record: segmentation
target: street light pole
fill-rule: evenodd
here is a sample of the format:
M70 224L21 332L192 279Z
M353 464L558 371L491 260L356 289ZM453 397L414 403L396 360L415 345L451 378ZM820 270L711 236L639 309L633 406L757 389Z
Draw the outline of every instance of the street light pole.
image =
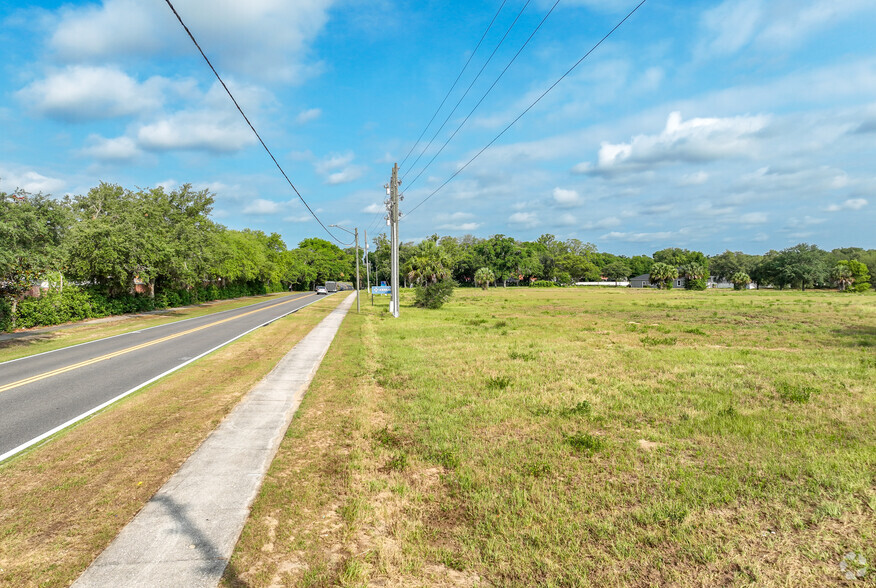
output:
M346 228L336 224L331 224L330 227L338 228L354 235L355 246L356 250L356 293L357 313L360 313L360 305L359 292L360 288L359 275L359 252L358 229L356 226L353 232Z

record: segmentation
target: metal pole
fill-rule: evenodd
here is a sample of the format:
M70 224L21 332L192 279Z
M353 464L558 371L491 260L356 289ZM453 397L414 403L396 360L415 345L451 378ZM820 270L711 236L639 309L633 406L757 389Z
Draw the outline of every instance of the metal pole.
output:
M370 275L369 247L367 235L367 229L364 232L364 241L365 245L364 248L365 252L366 278L366 292L371 292Z
M393 168L390 186L391 208L390 212L392 248L391 296L392 314L396 319L399 315L399 258L398 253L399 243L398 226L399 214L398 205L399 201L398 186L399 182L398 175L398 166L396 162Z
M360 289L359 270L359 249L358 232L358 228L354 226L354 231L356 251L356 293L357 313L361 312L360 311L360 304L359 293Z

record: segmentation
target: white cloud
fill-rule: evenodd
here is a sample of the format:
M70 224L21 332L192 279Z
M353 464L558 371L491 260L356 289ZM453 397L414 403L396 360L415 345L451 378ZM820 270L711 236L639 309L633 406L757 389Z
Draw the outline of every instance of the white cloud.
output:
M296 122L299 124L305 124L314 120L318 119L322 113L321 109L317 108L312 108L307 110L300 112L296 118Z
M60 192L68 183L58 178L49 177L32 170L16 170L0 167L0 189L10 192L16 189L21 189L27 192L34 193L42 192L46 193Z
M617 143L603 142L598 153L598 162L594 165L588 162L576 166L575 171L591 174L610 174L623 171L643 171L664 163L686 163L707 162L728 158L751 157L754 142L751 138L768 126L767 116L746 116L722 118L694 118L684 122L680 112L672 112L668 117L664 130L658 135L637 135L628 143Z
M614 231L601 236L601 239L640 243L674 242L677 243L680 236L686 235L689 231L685 228L678 231L642 232L618 232Z
M74 66L52 73L45 78L31 83L18 92L18 97L37 113L52 118L69 121L78 121L102 119L138 114L159 108L163 101L162 92L168 81L155 77L141 84L117 68L109 67Z
M351 182L362 176L367 169L366 166L354 165L352 163L355 157L353 152L349 152L342 154L333 154L315 163L314 167L315 171L324 177L327 184L334 185Z
M342 184L351 182L362 176L365 170L364 166L353 166L334 173L328 174L326 178L326 183L332 185Z
M309 46L327 22L332 0L249 0L245 2L223 2L218 4L213 0L189 0L179 3L177 10L219 70L245 76L299 83L318 70L320 66L307 63ZM62 8L50 42L58 57L72 61L92 61L97 62L129 56L140 57L168 53L192 56L194 49L173 15L164 3L135 0L104 0L101 4Z
M832 212L836 212L844 210L860 210L867 206L868 202L865 198L855 198L853 199L849 199L839 204L834 204L827 207L825 211Z
M561 206L572 206L577 205L580 201L580 197L577 191L570 189L565 189L557 187L553 191L553 198L556 203Z
M540 225L537 213L531 212L516 212L508 217L508 222L518 225L522 225L529 228Z
M115 138L105 138L97 135L93 135L88 138L89 146L80 151L85 155L107 162L130 162L142 155L142 152L134 140L127 136L123 136Z
M209 110L187 110L172 114L156 122L142 126L137 132L136 140L142 148L155 151L174 150L201 150L219 153L237 152L257 141L251 131L242 120L232 115Z
M441 230L458 231L465 231L469 232L477 229L483 224L474 222L467 222L469 223L453 224L449 224L439 225L437 228Z
M798 46L807 38L852 17L865 18L865 14L874 12L874 4L867 0L810 0L803 2L796 0L726 0L719 5L703 13L701 38L697 51L700 57L733 54L750 45L763 49L788 48Z
M362 209L362 213L375 214L386 211L386 206L381 204L373 203Z
M283 220L285 222L300 223L304 223L313 220L313 217L309 215L303 215L299 216L294 216L284 217Z
M474 214L463 212L455 212L453 213L440 213L435 216L435 219L439 222L446 222L463 221L468 220L474 218Z
M264 199L256 199L243 209L243 214L262 215L271 215L276 214L281 211L282 207L281 203Z

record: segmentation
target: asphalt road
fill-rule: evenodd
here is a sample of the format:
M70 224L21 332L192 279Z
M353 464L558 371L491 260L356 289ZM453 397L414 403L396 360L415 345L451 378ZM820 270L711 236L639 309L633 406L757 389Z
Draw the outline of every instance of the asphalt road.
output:
M0 461L49 435L75 420L119 398L246 333L316 301L321 297L311 293L296 293L238 309L230 310L128 333L0 364Z

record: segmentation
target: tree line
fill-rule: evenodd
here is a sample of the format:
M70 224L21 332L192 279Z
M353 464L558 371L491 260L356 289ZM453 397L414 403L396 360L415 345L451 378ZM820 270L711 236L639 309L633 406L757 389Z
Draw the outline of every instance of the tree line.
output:
M206 190L194 190L189 183L171 191L161 187L133 190L103 182L84 195L59 198L20 191L0 195L0 330L215 299L289 289L310 290L327 280L355 282L355 249L342 249L324 239L307 238L290 250L278 233L228 229L210 218L215 198ZM595 245L575 239L561 240L548 233L531 242L499 234L486 238L433 235L419 242L401 243L399 255L405 285L420 285L417 302L427 307L447 298L455 285L512 284L558 285L605 280L618 281L649 273L653 283L670 285L675 277L685 276L688 288L703 289L710 275L740 285L753 281L760 287L835 287L851 291L867 290L876 279L876 250L852 247L827 251L805 243L759 255L727 251L714 256L679 248L666 248L649 255L624 256L599 251ZM386 235L378 235L367 258L374 283L390 280L390 245ZM35 284L49 282L48 301L36 302L26 298ZM359 278L363 285L367 271L363 262Z
M288 249L279 234L247 229L238 231L226 228L210 219L215 198L206 190L194 190L189 183L171 191L160 187L132 190L104 182L84 195L59 198L20 191L0 195L0 328L26 326L19 321L23 303L37 283L49 281L52 304L33 302L29 312L58 313L63 306L90 306L66 311L72 319L111 313L115 310L141 310L206 300L289 289L311 289L327 280L351 281L356 256L321 238L304 239L295 249ZM43 323L50 317L33 317L31 322Z
M727 251L713 256L681 248L666 248L649 255L624 256L599 251L595 245L574 239L560 240L550 234L544 234L534 241L522 241L500 234L483 239L468 235L460 238L435 234L418 243L408 242L400 245L399 256L403 276L414 282L421 281L419 268L429 267L429 281L435 282L438 276L453 280L461 285L478 285L489 275L489 281L500 285L537 283L572 284L576 282L624 281L633 276L651 274L651 283L668 284L677 277L685 277L687 289L705 289L709 276L739 285L755 282L758 287L792 288L833 287L853 291L862 291L876 285L876 250L853 247L824 251L814 245L803 243L779 251L771 250L761 255ZM390 259L389 240L382 235L373 240L375 247L369 255L373 273L388 279ZM477 278L480 269L489 271Z

